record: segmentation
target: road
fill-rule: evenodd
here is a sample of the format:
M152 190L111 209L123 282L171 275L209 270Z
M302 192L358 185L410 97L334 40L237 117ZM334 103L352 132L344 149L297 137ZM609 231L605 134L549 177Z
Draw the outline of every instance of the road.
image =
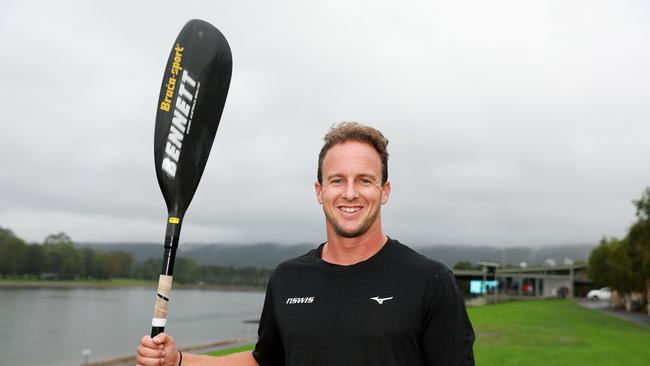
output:
M612 309L608 307L608 300L599 300L595 301L584 298L577 298L576 300L578 304L586 308L597 310L602 312L608 315L629 321L636 323L650 329L650 317L648 313L634 312L626 312L625 310L617 309Z

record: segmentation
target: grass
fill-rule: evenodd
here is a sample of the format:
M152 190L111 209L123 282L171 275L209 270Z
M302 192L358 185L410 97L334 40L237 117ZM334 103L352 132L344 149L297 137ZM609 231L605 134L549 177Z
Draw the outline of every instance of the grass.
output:
M650 330L641 326L581 307L571 300L542 300L538 301L514 302L468 309L477 337L474 349L477 364L498 366L519 365L533 366L540 365L648 365L650 358Z
M253 350L255 345L253 344L249 344L245 345L229 348L219 350L207 353L206 354L214 356L222 356L240 352Z
M474 348L476 364L483 366L504 366L515 365L536 366L569 365L576 366L619 365L630 366L650 364L650 330L629 322L611 317L594 310L582 308L571 300L541 300L537 301L514 302L473 308L468 309L477 337ZM222 355L254 349L252 344L217 351L209 354Z

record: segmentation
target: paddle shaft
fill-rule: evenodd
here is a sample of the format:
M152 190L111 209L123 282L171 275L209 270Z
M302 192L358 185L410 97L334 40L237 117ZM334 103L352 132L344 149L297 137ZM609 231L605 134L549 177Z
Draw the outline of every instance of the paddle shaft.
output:
M167 225L164 246L164 251L161 271L158 284L157 296L154 308L154 315L152 320L151 337L154 337L164 331L167 319L168 307L170 299L173 273L175 259L178 246L181 227L180 219L175 217L169 217Z

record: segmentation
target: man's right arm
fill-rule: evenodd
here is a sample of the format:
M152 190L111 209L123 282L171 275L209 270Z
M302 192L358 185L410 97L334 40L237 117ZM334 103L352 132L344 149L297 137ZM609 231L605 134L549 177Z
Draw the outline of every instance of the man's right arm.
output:
M179 352L176 348L176 344L174 338L164 333L162 333L153 338L146 336L143 337L140 344L137 349L136 366L178 366L181 361L181 357ZM182 354L182 366L259 366L251 351L247 351L226 356L218 357L185 353Z

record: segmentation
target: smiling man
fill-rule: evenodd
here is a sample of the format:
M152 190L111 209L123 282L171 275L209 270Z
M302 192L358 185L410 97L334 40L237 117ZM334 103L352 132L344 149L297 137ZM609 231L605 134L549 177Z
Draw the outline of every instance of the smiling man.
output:
M390 184L387 180L387 170L383 169L388 156L384 146L379 154L373 145L357 140L350 140L345 133L351 131L358 133L365 130L358 130L358 125L341 125L338 130L333 130L326 138L326 143L321 152L319 159L318 181L314 184L318 201L323 207L326 219L326 226L328 242L322 247L322 259L329 262L346 265L362 261L376 253L385 244L387 237L383 234L381 226L380 207L387 202L390 192ZM384 140L377 140L387 144L383 136L377 135Z
M319 156L317 179L315 186L316 196L325 213L327 241L305 255L283 263L275 270L269 282L258 332L259 338L254 351L218 358L188 354L183 356L177 351L172 337L162 334L153 339L145 335L138 349L138 365L213 365L311 365L398 365L419 366L474 365L473 349L474 333L466 312L462 295L450 270L443 265L427 258L384 234L381 222L381 206L388 202L389 195L387 139L376 129L348 121L332 128L327 135Z

